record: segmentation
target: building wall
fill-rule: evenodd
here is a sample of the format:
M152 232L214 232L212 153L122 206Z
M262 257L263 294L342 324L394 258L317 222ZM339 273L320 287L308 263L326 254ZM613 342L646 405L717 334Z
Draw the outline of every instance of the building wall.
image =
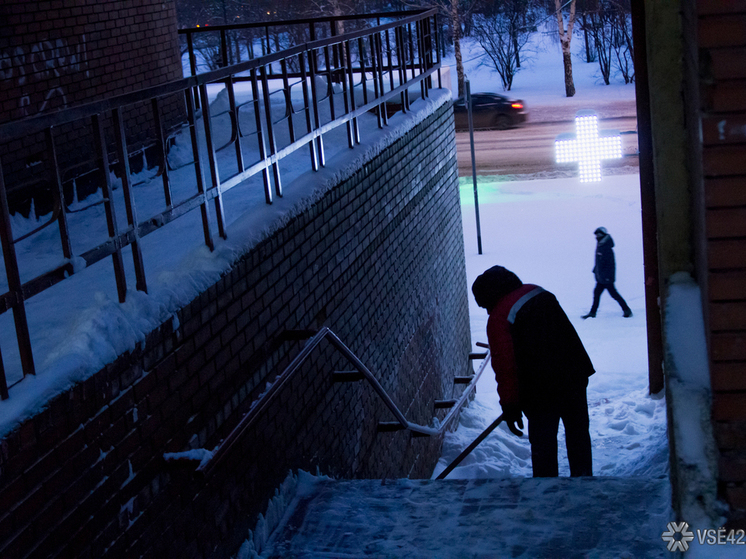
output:
M706 245L707 281L705 311L709 325L710 365L713 400L712 415L716 438L720 451L719 471L720 493L732 508L732 520L746 527L746 159L744 151L746 144L746 1L697 0L696 4L701 98L701 129L704 205L704 238Z
M83 0L49 1L5 0L0 4L0 123L10 122L165 83L182 77L174 0ZM10 177L8 185L11 209L27 213L30 199L37 195L45 199L38 201L46 208L49 203L44 194L45 185L27 184L27 170L46 157L43 138L30 138L7 145L0 143L0 155L6 175ZM57 131L59 157L77 166L90 151L85 139L77 141L75 128L62 127ZM152 136L150 131L137 129L135 122L149 122L139 117L151 107L144 105L136 107L125 116L129 124L128 139L132 147L144 146ZM173 99L165 116L168 125L180 121L182 99ZM83 173L88 169L75 167L70 173Z
M689 442L691 433L681 432L682 426L669 420L669 437L672 452L671 471L674 505L681 514L685 502L694 501L713 523L721 523L722 511L718 499L728 506L727 521L729 527L746 528L746 187L746 21L746 3L742 0L658 0L644 3L654 152L656 205L661 295L665 300L669 279L678 272L691 272L701 293L703 324L691 324L691 332L703 329L708 353L701 377L687 387L687 398L671 392L671 382L666 385L670 420L681 407L700 400L706 408L697 435L703 447L693 454L691 447L678 452L677 441ZM677 377L675 359L668 353L665 364L667 380ZM689 408L684 413L697 413Z
M48 408L0 441L0 557L54 556L79 558L130 557L225 557L234 552L291 468L350 478L429 477L439 456L441 440L413 436L407 431L378 433L377 422L395 419L367 383L332 383L332 371L353 368L324 344L285 386L210 479L203 479L161 457L167 452L216 447L303 346L285 335L286 330L330 327L367 366L410 421L429 426L435 414L442 419L446 410L434 411L433 400L458 397L462 389L452 378L471 371L468 356L471 346L453 120L450 104L446 104L271 237L252 250L217 283L154 332L136 352L124 355L94 376L53 400Z
M0 7L0 16L3 22L0 46L0 122L7 122L155 85L182 77L179 53L176 43L176 14L174 0L68 0L64 2L13 0L5 0Z

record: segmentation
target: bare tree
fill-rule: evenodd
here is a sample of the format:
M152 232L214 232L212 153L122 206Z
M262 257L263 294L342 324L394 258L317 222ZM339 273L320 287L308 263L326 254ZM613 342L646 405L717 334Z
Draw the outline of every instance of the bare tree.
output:
M464 95L465 87L465 74L463 64L463 58L461 50L461 43L462 33L461 26L463 21L466 16L472 9L477 0L404 0L405 5L413 7L435 7L439 9L440 14L447 18L453 39L455 56L458 87L458 96Z
M575 92L572 70L571 45L572 34L575 21L576 5L576 0L571 0L570 5L570 12L566 28L565 26L561 0L555 0L555 12L558 25L560 42L563 56L565 83L566 96L570 97L574 96Z
M459 0L450 0L450 10L451 26L453 31L454 49L457 73L458 93L459 97L465 94L465 75L460 44L461 32L461 25L458 8Z
M587 63L596 62L596 54L594 45L592 45L592 28L594 20L593 17L598 10L598 4L599 0L579 0L577 7L576 20L579 17L578 25L584 39L585 53L585 59Z
M631 25L631 4L629 0L617 0L613 2L616 9L617 21L616 29L617 33L615 44L615 50L617 58L617 66L622 75L625 83L631 83L634 79L635 75L634 66L634 46L632 38Z
M626 84L634 80L633 47L631 35L630 8L629 2L614 0L598 0L593 11L589 11L587 15L587 31L591 36L599 64L600 71L605 84L610 85L611 72L614 65L621 74Z
M500 4L496 4L491 13L472 16L472 23L474 34L500 76L504 90L511 90L513 78L520 68L520 53L527 44L532 33L536 31L535 20L536 14L525 0L508 0Z

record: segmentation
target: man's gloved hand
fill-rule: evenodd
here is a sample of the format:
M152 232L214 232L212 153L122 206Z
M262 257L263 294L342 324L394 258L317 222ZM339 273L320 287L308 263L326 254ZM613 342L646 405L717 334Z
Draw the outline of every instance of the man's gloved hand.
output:
M523 435L522 431L518 430L524 428L522 417L522 412L519 406L514 404L515 405L509 405L503 406L503 417L510 431L514 434L519 437Z

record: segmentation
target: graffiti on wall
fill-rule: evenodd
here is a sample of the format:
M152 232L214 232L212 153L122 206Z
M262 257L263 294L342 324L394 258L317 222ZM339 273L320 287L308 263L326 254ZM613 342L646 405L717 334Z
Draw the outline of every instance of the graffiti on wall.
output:
M66 107L68 103L68 94L61 78L66 75L79 74L89 77L85 34L76 45L66 39L46 40L30 45L19 46L0 52L0 81L5 89L18 91L18 112L15 118L23 118L56 108Z

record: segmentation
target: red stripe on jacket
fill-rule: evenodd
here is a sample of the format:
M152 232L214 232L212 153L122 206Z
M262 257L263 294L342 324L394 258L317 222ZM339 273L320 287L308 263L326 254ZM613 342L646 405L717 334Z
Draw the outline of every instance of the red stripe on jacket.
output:
M522 297L538 286L530 284L525 284L501 299L490 312L487 325L487 335L490 348L491 360L497 383L497 390L502 408L509 405L519 405L518 377L513 345L513 341L508 320L508 316L515 303Z

